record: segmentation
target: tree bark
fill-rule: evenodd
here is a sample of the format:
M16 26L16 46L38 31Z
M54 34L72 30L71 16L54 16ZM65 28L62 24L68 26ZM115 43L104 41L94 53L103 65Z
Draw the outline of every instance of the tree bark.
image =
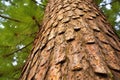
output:
M103 14L94 3L92 0L49 0L45 12L44 21L43 19L43 24L34 42L34 45L31 53L23 69L22 74L20 78L20 80L120 80L120 41L118 37L116 35L110 24L107 21L104 15Z

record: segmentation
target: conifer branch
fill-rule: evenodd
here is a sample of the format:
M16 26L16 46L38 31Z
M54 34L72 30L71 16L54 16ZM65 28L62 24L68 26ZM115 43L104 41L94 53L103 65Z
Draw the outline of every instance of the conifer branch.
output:
M27 44L27 45L22 48L16 50L8 54L2 56L4 57L8 57L14 54L15 53L19 52L20 51L21 51L26 48L33 43L33 41Z
M0 14L0 18L1 17L5 19L11 20L17 22L22 22L19 20L15 19L5 16L4 16Z
M35 22L38 27L40 28L41 26L39 22L34 15L32 18Z

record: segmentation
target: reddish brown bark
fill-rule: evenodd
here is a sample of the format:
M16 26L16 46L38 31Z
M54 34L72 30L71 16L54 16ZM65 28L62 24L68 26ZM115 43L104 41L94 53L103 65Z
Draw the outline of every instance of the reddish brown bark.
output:
M49 0L49 2L46 8L43 24L43 25L38 34L37 37L34 42L34 46L32 52L27 61L24 67L20 80L120 80L120 41L114 32L110 24L107 22L105 17L98 8L92 1L93 0Z

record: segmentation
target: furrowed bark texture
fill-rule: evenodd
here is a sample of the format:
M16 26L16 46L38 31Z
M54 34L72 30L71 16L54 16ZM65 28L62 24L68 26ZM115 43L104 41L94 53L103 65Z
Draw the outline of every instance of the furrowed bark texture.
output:
M32 52L27 61L24 67L22 75L19 80L120 80L120 41L114 32L110 24L107 22L105 17L98 8L92 1L93 0L49 0L49 2L46 8L45 13L43 24L43 25L38 34L37 37L34 42L34 46Z

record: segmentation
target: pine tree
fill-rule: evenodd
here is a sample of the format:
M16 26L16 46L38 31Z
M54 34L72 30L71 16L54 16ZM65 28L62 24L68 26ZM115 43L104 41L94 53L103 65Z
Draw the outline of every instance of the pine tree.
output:
M34 42L34 45L30 55L23 69L22 74L20 78L20 80L120 80L120 41L118 37L116 35L110 24L107 21L104 15L103 14L95 4L92 0L49 0L49 1L46 8L43 23L40 29Z

